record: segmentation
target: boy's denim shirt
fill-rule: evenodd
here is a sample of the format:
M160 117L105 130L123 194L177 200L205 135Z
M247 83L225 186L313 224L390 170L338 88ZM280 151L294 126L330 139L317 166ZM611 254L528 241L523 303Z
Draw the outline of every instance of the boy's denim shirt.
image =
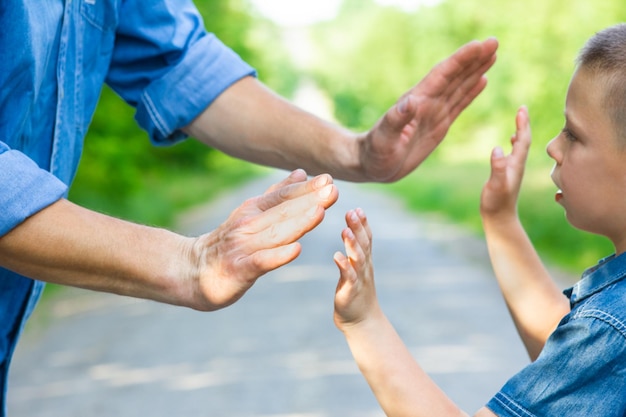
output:
M163 0L147 2L136 0L4 0L0 9L0 187L0 237L6 234L30 216L65 196L75 173L82 149L83 140L104 81L136 109L136 120L155 144L169 144L184 138L181 128L187 125L222 92L238 79L255 74L254 70L211 34L205 32L202 20L191 0ZM6 414L5 396L8 365L20 332L44 285L0 268L0 417Z
M572 309L562 320L557 328L549 338L537 360L524 369L510 380L505 385L487 405L497 416L573 416L626 417L626 253L616 257L611 256L600 261L598 265L587 270L577 284L563 293L569 297Z

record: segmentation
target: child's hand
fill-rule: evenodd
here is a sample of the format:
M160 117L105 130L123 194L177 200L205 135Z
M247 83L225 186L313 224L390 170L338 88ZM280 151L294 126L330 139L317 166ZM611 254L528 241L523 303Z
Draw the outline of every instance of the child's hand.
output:
M376 314L380 312L376 296L371 255L372 235L364 212L360 209L347 211L346 218L347 228L342 231L342 237L345 246L346 256L340 252L335 253L334 260L340 271L340 277L336 291L334 320L337 327L343 331L348 327L364 320L371 314Z
M517 111L516 122L516 133L511 137L512 151L510 155L505 156L501 148L497 146L493 151L491 157L491 175L484 187L481 196L480 211L483 219L509 215L516 216L517 212L517 202L531 139L528 112L526 107L522 107Z

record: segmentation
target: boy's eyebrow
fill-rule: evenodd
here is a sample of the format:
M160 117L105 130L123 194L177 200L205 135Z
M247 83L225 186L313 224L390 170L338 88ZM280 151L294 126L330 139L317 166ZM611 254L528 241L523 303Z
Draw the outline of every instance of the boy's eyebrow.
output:
M576 123L574 122L569 118L568 117L566 109L564 112L565 121L565 125L569 131L570 131L577 136L580 131L578 128Z

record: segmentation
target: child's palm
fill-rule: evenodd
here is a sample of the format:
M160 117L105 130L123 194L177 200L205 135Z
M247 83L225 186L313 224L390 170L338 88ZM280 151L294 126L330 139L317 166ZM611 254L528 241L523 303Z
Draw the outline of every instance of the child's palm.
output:
M518 111L516 120L517 128L515 135L511 138L512 148L511 154L505 156L499 147L494 149L491 158L491 175L483 189L481 197L481 215L486 216L496 216L500 214L515 214L518 198L531 139L530 128L528 122L527 108L523 107Z

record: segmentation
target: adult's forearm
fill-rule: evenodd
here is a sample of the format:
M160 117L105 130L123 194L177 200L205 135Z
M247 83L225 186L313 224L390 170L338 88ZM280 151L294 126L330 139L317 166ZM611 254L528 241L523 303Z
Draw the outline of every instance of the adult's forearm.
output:
M168 231L135 224L93 212L62 199L34 215L0 239L0 265L29 277L49 282L136 297L145 298L177 305L187 305L190 301L184 292L182 282L190 269L185 263L192 240Z
M319 118L295 106L267 88L255 78L246 77L233 85L224 92L185 129L187 133L208 145L238 158L264 165L291 170L301 167L310 174L330 173L335 178L354 181L361 181L365 179L360 169L357 135L339 126Z
M517 217L506 219L493 219L483 216L483 222L487 245L493 268L502 292L516 326L530 356L534 360L540 353L546 340L561 319L569 310L569 304L545 267Z

